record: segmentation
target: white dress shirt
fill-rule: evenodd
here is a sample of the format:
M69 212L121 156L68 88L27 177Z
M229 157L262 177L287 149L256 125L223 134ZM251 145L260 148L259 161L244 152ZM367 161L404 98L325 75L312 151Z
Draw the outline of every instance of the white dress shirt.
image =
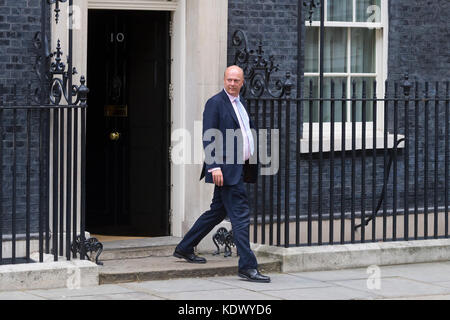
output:
M237 118L239 122L239 127L240 125L243 141L243 157L244 162L249 159L251 155L249 138L248 137L244 126L243 121L237 108L236 101L239 97L235 97L231 95L224 89L225 92L230 100ZM221 168L217 167L209 170L207 171L210 172L220 169ZM248 122L248 127L250 127L250 125Z

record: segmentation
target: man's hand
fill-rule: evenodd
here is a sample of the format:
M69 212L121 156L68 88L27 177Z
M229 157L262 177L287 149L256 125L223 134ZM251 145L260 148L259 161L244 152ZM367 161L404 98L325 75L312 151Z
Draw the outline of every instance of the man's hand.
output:
M220 187L223 186L223 175L221 170L220 169L212 171L212 176L214 184Z

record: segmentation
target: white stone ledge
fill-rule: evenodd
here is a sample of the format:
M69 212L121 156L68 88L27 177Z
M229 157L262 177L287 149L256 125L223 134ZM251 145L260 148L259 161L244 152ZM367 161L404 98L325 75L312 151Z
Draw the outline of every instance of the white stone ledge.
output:
M315 271L334 270L350 268L367 267L371 265L389 265L446 261L450 261L450 239L433 239L431 240L420 240L355 244L333 245L287 248L256 244L252 244L252 248L257 256L274 258L281 262L281 268L282 272L292 272Z
M0 266L0 291L14 291L19 290L42 289L64 288L75 289L82 287L98 286L99 282L99 275L98 266L93 262L86 260L73 260L71 261L66 261L22 264L8 265L4 265ZM45 261L48 261L47 256Z
M306 136L302 139L300 139L300 153L305 154L309 153L309 138L310 137ZM384 135L377 133L375 145L377 150L384 150ZM324 135L323 141L322 152L331 152L331 141L330 137ZM365 148L367 151L374 150L373 135L369 134L365 138ZM319 135L313 135L312 144L312 153L316 153L319 152ZM341 136L337 136L334 140L334 146L333 151L337 152L342 151L342 140ZM355 137L355 150L363 150L363 142L364 138L360 135ZM387 134L387 149L394 149L394 134ZM345 141L345 151L349 151L353 150L352 145L352 136L346 136ZM400 149L404 148L404 142L402 141L398 144L397 148ZM403 139L404 135L397 134L397 140Z

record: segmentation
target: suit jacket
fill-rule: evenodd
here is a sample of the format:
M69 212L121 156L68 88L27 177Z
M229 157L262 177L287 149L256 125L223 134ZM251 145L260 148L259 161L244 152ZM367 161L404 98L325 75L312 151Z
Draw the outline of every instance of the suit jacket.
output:
M208 172L209 169L220 167L223 175L224 185L234 185L238 183L243 173L244 181L250 183L255 183L257 179L258 168L256 164L250 164L248 160L244 164L242 159L238 160L238 156L242 156L242 152L237 152L238 142L238 138L232 139L235 141L227 141L227 135L226 130L229 129L235 130L240 129L239 122L233 107L227 94L223 90L209 99L206 104L203 114L203 137L208 129L216 129L218 134L220 132L223 138L223 148L216 148L214 153L207 149L209 145L217 140L213 137L208 141L203 140L203 146L207 155L211 153L213 159L205 160L201 173L200 180L205 177L205 183L213 183L212 174ZM233 151L233 155L227 155L227 143L234 142ZM250 126L253 130L254 126L252 120L250 118ZM245 101L241 100L241 103L247 108ZM220 147L220 142L215 145ZM255 139L255 153L256 151L256 141Z

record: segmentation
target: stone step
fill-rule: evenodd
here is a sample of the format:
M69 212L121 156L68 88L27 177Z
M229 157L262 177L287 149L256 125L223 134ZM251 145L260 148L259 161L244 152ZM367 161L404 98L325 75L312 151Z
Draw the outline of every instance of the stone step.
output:
M231 275L237 275L238 257L234 256L225 258L223 254L217 255L210 253L199 254L207 259L207 264L194 264L186 262L185 260L176 258L172 256L160 257L155 256L143 258L114 260L108 260L104 261L104 265L99 267L99 284L107 284L144 281L159 280L164 280L187 277L209 277ZM264 273L280 272L281 268L280 262L276 260L268 258L258 258L259 270Z
M181 238L169 236L167 237L161 237L126 240L119 240L102 242L103 246L103 251L98 259L102 262L112 260L121 260L152 257L167 257L172 255L176 245L180 242Z

